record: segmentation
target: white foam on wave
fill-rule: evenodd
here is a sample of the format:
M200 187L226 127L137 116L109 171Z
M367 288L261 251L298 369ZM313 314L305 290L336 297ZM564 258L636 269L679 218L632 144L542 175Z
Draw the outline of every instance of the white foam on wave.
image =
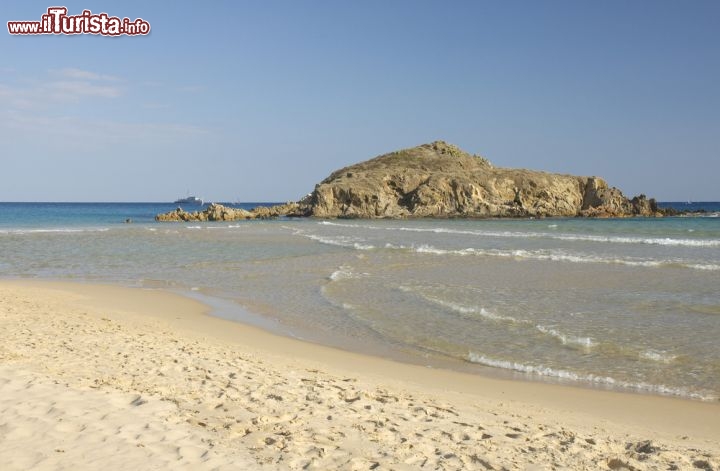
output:
M650 349L640 352L639 356L644 359L652 361L661 363L668 364L672 363L677 357L677 356L664 351Z
M329 275L328 279L331 281L336 281L355 278L360 278L360 275L353 272L351 267L343 265L339 267L336 271Z
M428 301L462 314L475 314L488 320L506 322L517 324L532 324L527 320L523 320L508 316L501 315L490 311L482 307L465 305L453 301L449 301L425 294L415 289L405 286L398 287L403 291L417 294ZM536 330L544 334L552 337L559 341L564 345L579 346L587 349L596 347L597 343L593 338L589 337L576 336L564 333L554 328L538 324L534 326Z
M456 302L444 300L421 292L411 287L400 285L399 290L406 292L410 292L417 295L430 302L444 307L456 312L463 314L475 314L488 320L516 323L522 323L528 321L522 321L509 316L505 316L494 313L482 307L464 305Z
M376 228L373 226L363 226L356 224L352 224L342 223L327 221L321 221L317 223L320 225L330 226L345 227L359 227Z
M565 334L553 328L541 325L536 325L535 328L542 333L553 337L560 341L564 345L576 345L585 348L594 348L597 344L591 337L582 337Z
M534 375L586 383L606 385L619 388L668 395L690 398L707 401L718 400L715 396L698 393L682 388L678 388L642 382L632 382L617 380L612 377L578 373L566 370L552 368L541 365L526 364L512 361L495 359L473 352L469 352L467 358L469 362L496 368L504 369Z
M527 250L523 249L512 250L467 248L463 249L442 249L426 244L406 246L402 245L396 245L387 243L385 249L405 250L423 254L467 256L471 255L534 260L541 260L576 263L595 263L616 264L639 267L653 267L674 266L702 270L715 271L720 270L720 265L714 264L690 263L677 260L646 260L622 258L611 258L592 255L572 254L560 250L548 249Z
M425 295L422 295L423 298L438 305L445 307L453 311L464 314L475 314L486 319L497 321L516 323L521 322L512 317L500 315L487 310L483 307L467 306L457 303Z
M422 253L440 255L452 254L456 252L451 250L441 249L436 248L430 245L424 244L409 247L403 246L398 247L404 249L409 249L413 251L418 253ZM462 255L466 255L461 251L457 251L457 254Z
M357 243L353 243L352 247L358 250L371 250L375 248L375 246L368 244L363 244L359 243L355 242Z
M689 268L700 270L713 271L719 271L720 269L720 265L714 264L686 264L685 266Z
M586 241L612 243L633 244L642 244L668 246L705 247L713 247L720 246L720 240L714 239L686 239L664 238L650 238L636 237L614 236L580 235L558 235L551 237L559 240L570 241Z
M660 267L664 265L677 265L693 268L688 265L684 265L680 262L667 260L660 261L656 260L642 260L622 258L612 258L589 255L584 255L570 254L561 251L543 250L528 251L526 250L517 250L512 253L516 258L524 258L538 260L544 260L577 263L595 263L616 264L640 267Z
M324 226L332 226L346 228L359 229L380 230L385 229L377 226L358 224L342 223L327 221L321 221L316 224ZM388 229L390 228L385 228Z
M587 234L560 234L544 232L526 232L473 230L455 229L441 227L437 228L417 227L383 227L368 225L348 224L323 221L318 224L334 226L394 231L442 233L464 235L473 235L487 237L510 238L546 238L567 241L581 241L605 243L636 244L671 246L702 247L720 247L720 239L689 239L625 236L606 236ZM550 224L547 228L557 228L557 224Z
M363 243L362 239L354 237L345 236L329 237L306 233L302 231L295 231L294 234L302 236L321 243L323 244L351 248L358 250L371 250L375 248L375 246L369 244Z
M350 245L342 240L344 239L326 237L309 234L298 234L305 237L318 242L328 245L332 245L346 247Z
M442 228L414 228L401 227L397 228L387 228L387 230L394 230L408 232L425 232L447 234L470 235L482 235L491 236L495 234L501 235L506 233L500 232L496 233L487 231L479 231L465 230Z
M202 228L202 226L186 226L186 229L193 230L201 230Z

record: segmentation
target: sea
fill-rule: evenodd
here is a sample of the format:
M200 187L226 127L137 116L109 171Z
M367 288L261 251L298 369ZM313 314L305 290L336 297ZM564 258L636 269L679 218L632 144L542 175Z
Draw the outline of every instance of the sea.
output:
M0 203L0 278L67 280L176 291L207 303L215 315L304 340L426 366L511 378L713 401L720 401L720 202L701 203L669 202L660 206L704 211L695 215L661 218L599 219L559 218L502 220L436 219L404 220L287 219L209 223L155 223L154 215L176 208L171 203ZM230 206L248 208L272 203L244 203Z

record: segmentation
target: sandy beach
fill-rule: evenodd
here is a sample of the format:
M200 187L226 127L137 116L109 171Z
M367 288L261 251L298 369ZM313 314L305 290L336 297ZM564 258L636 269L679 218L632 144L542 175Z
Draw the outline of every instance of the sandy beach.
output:
M255 328L211 317L204 305L173 293L108 286L38 281L0 281L0 462L3 470L116 469L465 469L498 470L602 469L625 470L720 469L720 404L491 378L407 365L276 336Z

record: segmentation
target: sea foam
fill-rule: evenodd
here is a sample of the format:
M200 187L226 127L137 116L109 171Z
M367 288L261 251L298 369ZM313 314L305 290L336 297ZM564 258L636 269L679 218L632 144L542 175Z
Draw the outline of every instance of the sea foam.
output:
M639 356L644 359L652 361L661 363L668 364L672 363L677 357L677 356L664 351L650 349L640 352Z
M294 234L313 240L326 245L331 245L355 249L358 250L371 250L376 248L372 245L364 243L364 240L356 238L357 237L342 236L331 237L305 233L301 231L295 231Z
M554 328L541 325L535 325L536 329L542 333L558 339L563 345L573 345L580 346L584 348L591 348L596 346L597 344L592 338L575 336L563 333Z
M630 258L608 257L578 253L570 253L560 249L483 249L470 247L461 249L445 249L426 244L399 245L391 243L385 243L384 249L409 251L421 254L469 256L471 255L521 259L577 263L593 263L616 264L637 267L653 268L660 267L675 267L709 271L720 271L720 265L709 263L699 263L669 259L658 260ZM295 234L312 239L324 244L353 248L357 250L371 250L377 247L367 243L363 240L356 237L342 236L330 237L296 231ZM323 221L328 224L343 225L339 223L330 223Z
M482 307L474 306L470 306L419 293L422 298L433 303L459 313L467 315L476 315L483 318L494 321L508 322L515 324L531 324L530 321L518 319L510 316L501 315L490 311ZM575 346L579 346L586 349L595 347L597 344L595 340L589 337L576 336L564 333L554 328L541 325L535 325L535 329L541 333L554 338L559 341L564 345ZM416 291L405 287L400 288L405 291Z
M491 367L515 371L528 374L592 384L605 385L625 389L667 395L683 397L707 401L713 401L718 399L714 395L695 392L682 388L678 388L642 382L634 382L620 381L611 377L577 373L567 370L550 368L542 365L534 365L511 361L495 359L473 352L469 352L467 358L469 362Z
M500 315L487 310L482 307L468 306L453 302L444 300L430 296L424 295L420 295L425 299L431 302L462 314L472 314L477 315L483 318L495 321L500 321L514 323L522 322L512 317Z
M356 278L360 278L362 276L353 272L351 267L342 265L335 271L329 275L328 279L331 281L338 281L348 279Z
M639 244L669 246L702 247L720 247L720 239L684 239L667 237L663 238L651 237L623 236L609 236L586 234L559 234L555 233L530 231L526 232L508 231L497 231L454 229L441 227L437 228L417 227L383 227L370 225L350 224L323 221L318 224L333 226L377 230L435 233L442 234L472 235L484 237L503 238L545 238L557 240L605 243L630 244ZM557 224L550 224L547 228L557 228Z
M538 249L534 250L518 249L481 249L475 248L453 249L441 249L428 244L410 245L398 245L387 243L384 248L389 249L411 251L422 254L467 256L471 255L532 260L540 260L577 263L593 263L616 264L637 267L676 267L710 271L720 270L720 265L712 264L693 263L680 260L649 260L626 258L606 257L584 254L574 254L555 249Z

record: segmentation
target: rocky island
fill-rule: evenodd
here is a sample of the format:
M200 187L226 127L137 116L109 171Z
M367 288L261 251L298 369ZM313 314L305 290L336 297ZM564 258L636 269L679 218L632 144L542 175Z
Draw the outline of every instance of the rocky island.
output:
M522 169L495 168L485 157L467 153L458 147L443 141L435 142L393 152L335 171L314 187L314 191L300 201L271 207L260 207L247 211L214 204L202 211L190 213L179 208L156 217L157 221L220 221L284 216L330 218L434 218L573 217L621 217L662 215L655 201L642 195L629 199L618 189L610 186L601 178L558 174Z

